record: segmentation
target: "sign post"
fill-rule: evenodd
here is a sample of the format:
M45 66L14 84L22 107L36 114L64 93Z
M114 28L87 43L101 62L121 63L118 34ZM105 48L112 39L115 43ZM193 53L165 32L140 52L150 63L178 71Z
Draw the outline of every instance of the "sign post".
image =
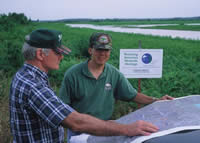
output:
M139 78L138 81L138 93L141 93L141 78ZM141 40L139 40L139 49L142 49L141 42ZM138 103L137 106L137 108L141 108L141 104Z

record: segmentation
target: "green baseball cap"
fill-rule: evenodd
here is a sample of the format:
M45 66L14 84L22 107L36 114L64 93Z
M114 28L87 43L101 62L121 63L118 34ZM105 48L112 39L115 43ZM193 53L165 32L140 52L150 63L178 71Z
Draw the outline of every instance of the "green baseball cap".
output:
M110 49L108 50L112 49L112 41L111 36L105 33L93 33L90 38L90 47L97 49Z
M61 44L62 40L62 33L59 31L47 29L38 29L33 31L28 35L26 36L25 41L31 46L39 48L46 48L54 50L57 53L65 55L69 54L71 51L70 49L66 47Z

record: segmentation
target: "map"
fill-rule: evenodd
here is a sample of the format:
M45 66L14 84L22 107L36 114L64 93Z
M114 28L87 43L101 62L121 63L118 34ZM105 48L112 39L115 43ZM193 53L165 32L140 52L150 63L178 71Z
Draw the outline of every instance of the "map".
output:
M159 128L159 131L150 135L151 136L133 136L135 137L119 136L103 137L88 135L89 134L84 134L77 136L71 138L71 143L141 143L149 139L174 133L186 130L191 130L200 129L200 95L191 95L185 97L177 98L173 100L169 101L169 100L155 102L135 111L116 120L115 119L116 122L125 124L134 122L138 120L142 120L150 122L155 125Z

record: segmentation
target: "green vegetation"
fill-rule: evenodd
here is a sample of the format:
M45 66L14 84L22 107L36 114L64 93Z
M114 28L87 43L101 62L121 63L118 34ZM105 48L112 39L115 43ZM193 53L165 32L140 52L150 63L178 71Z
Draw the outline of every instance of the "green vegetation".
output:
M57 71L51 71L49 74L51 84L56 91L58 93L61 82L65 71L71 66L87 59L88 55L87 52L89 36L97 30L88 29L86 28L82 29L78 28L71 28L65 25L65 23L59 22L31 22L22 14L0 15L0 59L0 106L1 104L0 113L0 142L9 142L10 138L9 127L9 118L8 101L9 87L11 79L14 74L20 67L23 63L23 59L21 53L21 48L23 44L25 35L38 28L47 28L59 30L63 32L63 44L72 49L72 53L70 56L66 56L60 65L60 69ZM119 66L119 49L138 49L138 40L142 40L142 48L147 49L163 49L164 53L163 66L163 77L159 79L142 79L141 84L142 92L150 96L160 97L166 94L168 94L174 97L179 97L194 94L200 94L200 71L199 73L200 65L200 47L199 49L200 41L179 39L181 38L173 39L169 37L148 36L137 34L118 33L112 32L107 32L112 36L113 42L113 48L109 62L118 68ZM117 101L113 119L119 118L121 116L135 110L136 105L132 103L126 103ZM130 25L136 22L127 21L125 24L119 21L113 22L115 21L109 22L104 21L102 22L91 22L100 25L108 24L117 25L120 23L122 25ZM132 85L137 89L138 79L129 79ZM138 21L138 24L151 24L154 22L142 21ZM176 21L162 21L163 24L170 23L176 23ZM182 29L187 29L183 24ZM187 26L192 29L193 26ZM200 23L199 21L194 23Z

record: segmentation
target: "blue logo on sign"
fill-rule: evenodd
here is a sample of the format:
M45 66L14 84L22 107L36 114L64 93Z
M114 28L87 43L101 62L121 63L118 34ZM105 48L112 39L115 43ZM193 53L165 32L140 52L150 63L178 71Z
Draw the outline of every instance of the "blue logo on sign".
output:
M147 64L151 63L152 59L152 57L149 53L145 53L142 57L142 59L143 63Z

